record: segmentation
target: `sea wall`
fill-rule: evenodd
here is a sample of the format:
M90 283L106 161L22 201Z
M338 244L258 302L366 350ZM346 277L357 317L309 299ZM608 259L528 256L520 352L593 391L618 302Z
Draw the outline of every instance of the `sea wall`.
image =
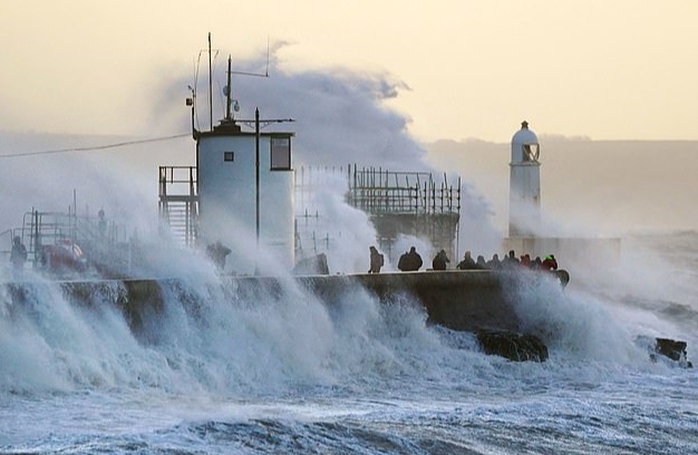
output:
M251 302L268 297L282 298L287 291L289 282L293 281L328 305L332 305L348 294L361 288L375 296L383 303L393 302L402 297L411 298L426 309L429 323L440 324L453 329L466 331L495 330L518 331L520 324L505 291L506 280L504 275L486 270L466 271L431 271L396 273L347 275L320 275L279 278L273 277L221 277L221 295L232 300ZM59 286L64 297L71 302L85 306L112 304L121 309L132 329L139 330L148 318L155 317L163 308L167 293L177 293L180 299L196 300L195 295L189 295L184 283L176 279L131 279L123 280L68 281L51 284L44 282L6 283L2 292L14 303L19 305L32 294L32 288L44 286Z
M426 311L428 323L442 325L455 330L475 332L485 353L499 355L512 360L528 360L545 361L548 355L546 345L534 334L521 333L522 326L515 310L518 290L526 286L520 273L483 270L457 271L453 270L374 274L292 276L282 277L221 277L218 282L192 286L192 282L176 279L148 279L69 281L32 281L0 283L0 317L11 318L17 309L61 298L72 304L100 311L107 306L120 310L135 335L150 333L143 328L157 328L168 302L176 301L188 312L197 313L210 297L236 304L251 305L271 298L283 303L287 297L294 298L303 297L302 291L313 294L326 305L344 304L359 292L368 292L385 305L408 300L422 306ZM676 361L683 366L693 366L687 359L685 342L668 339L649 339L652 360L659 354ZM557 275L565 285L568 276L566 272Z
M487 270L472 270L468 271L431 271L377 274L370 275L298 277L299 282L330 304L342 293L357 285L362 287L385 303L389 302L400 296L411 296L426 309L429 323L440 324L456 330L475 331L488 329L518 331L519 323L512 306L504 290L506 282L503 275Z

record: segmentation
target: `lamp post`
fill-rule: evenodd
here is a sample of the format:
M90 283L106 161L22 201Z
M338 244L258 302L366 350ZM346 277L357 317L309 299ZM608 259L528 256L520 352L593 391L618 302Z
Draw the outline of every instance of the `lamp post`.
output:
M255 207L256 211L255 215L256 229L256 243L255 266L255 275L259 275L258 264L258 258L260 238L260 115L258 106L255 110L255 190L256 188L255 197Z

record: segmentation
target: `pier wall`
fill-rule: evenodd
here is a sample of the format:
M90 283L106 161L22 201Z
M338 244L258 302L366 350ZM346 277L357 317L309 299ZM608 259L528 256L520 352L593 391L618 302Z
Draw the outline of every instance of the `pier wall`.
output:
M433 271L354 275L350 276L322 276L297 278L301 283L330 305L341 293L348 291L353 286L360 286L376 296L382 303L389 303L396 297L406 295L411 296L427 310L428 323L439 324L457 330L472 331L492 329L517 331L520 326L512 306L504 290L506 282L501 275L487 270L474 270L470 271Z
M254 302L266 297L283 298L290 284L296 284L316 296L325 304L331 306L349 293L362 289L373 295L383 303L388 304L402 297L410 297L425 308L429 323L440 324L453 329L466 331L495 330L519 331L519 324L512 303L507 296L505 275L485 270L466 271L430 271L376 274L299 276L282 278L268 277L222 277L218 294L231 301ZM133 330L138 331L163 309L167 295L175 294L195 307L197 296L191 293L182 281L175 279L132 279L128 280L102 280L90 281L6 283L2 293L15 304L20 304L30 296L32 288L39 286L60 286L63 296L72 303L87 306L111 304L119 308Z

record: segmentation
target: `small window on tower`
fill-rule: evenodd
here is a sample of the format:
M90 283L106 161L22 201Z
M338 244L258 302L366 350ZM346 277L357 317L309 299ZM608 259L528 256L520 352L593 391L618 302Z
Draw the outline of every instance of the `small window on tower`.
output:
M289 137L277 137L275 138L271 138L271 170L291 170L291 141Z
M234 152L230 151L226 151L228 152L224 152L224 161L227 162L233 162L234 160Z
M523 161L537 161L539 157L539 144L535 143L530 143L532 144L527 144L523 145Z

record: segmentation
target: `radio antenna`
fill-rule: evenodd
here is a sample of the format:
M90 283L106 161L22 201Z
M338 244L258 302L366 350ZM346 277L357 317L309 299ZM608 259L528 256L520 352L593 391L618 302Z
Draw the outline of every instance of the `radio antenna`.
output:
M211 34L209 31L208 36L208 48L205 50L200 50L196 65L194 87L190 87L192 94L191 101L187 100L187 105L192 107L192 124L194 124L196 116L195 99L201 58L203 53L207 51L208 57L208 89L209 95L208 99L209 109L210 131L213 131L213 92L212 88L213 82L213 58L217 56L219 51L212 49L212 41ZM234 115L231 111L231 107L236 112L240 109L238 101L233 98L231 75L235 74L239 75L269 78L270 50L269 36L268 38L267 47L267 59L266 68L264 73L259 73L243 71L236 71L232 70L232 57L229 55L227 69L227 83L224 94L226 98L225 120L234 121Z
M231 74L269 78L269 43L268 41L267 56L267 66L264 73L259 73L243 71L236 71L232 70L232 60L230 55L228 59L227 80L227 84L225 88L226 102L226 120L233 120L231 113L231 103L234 103L234 109L235 111L239 110L239 106L238 101L232 98L233 94L231 84Z
M230 54L228 58L227 79L227 84L225 92L226 96L226 115L225 120L230 121L231 119L231 98L232 94L231 85L231 71L232 59Z
M268 77L269 77L269 72L270 52L270 39L268 34L267 41L267 60L265 76Z

